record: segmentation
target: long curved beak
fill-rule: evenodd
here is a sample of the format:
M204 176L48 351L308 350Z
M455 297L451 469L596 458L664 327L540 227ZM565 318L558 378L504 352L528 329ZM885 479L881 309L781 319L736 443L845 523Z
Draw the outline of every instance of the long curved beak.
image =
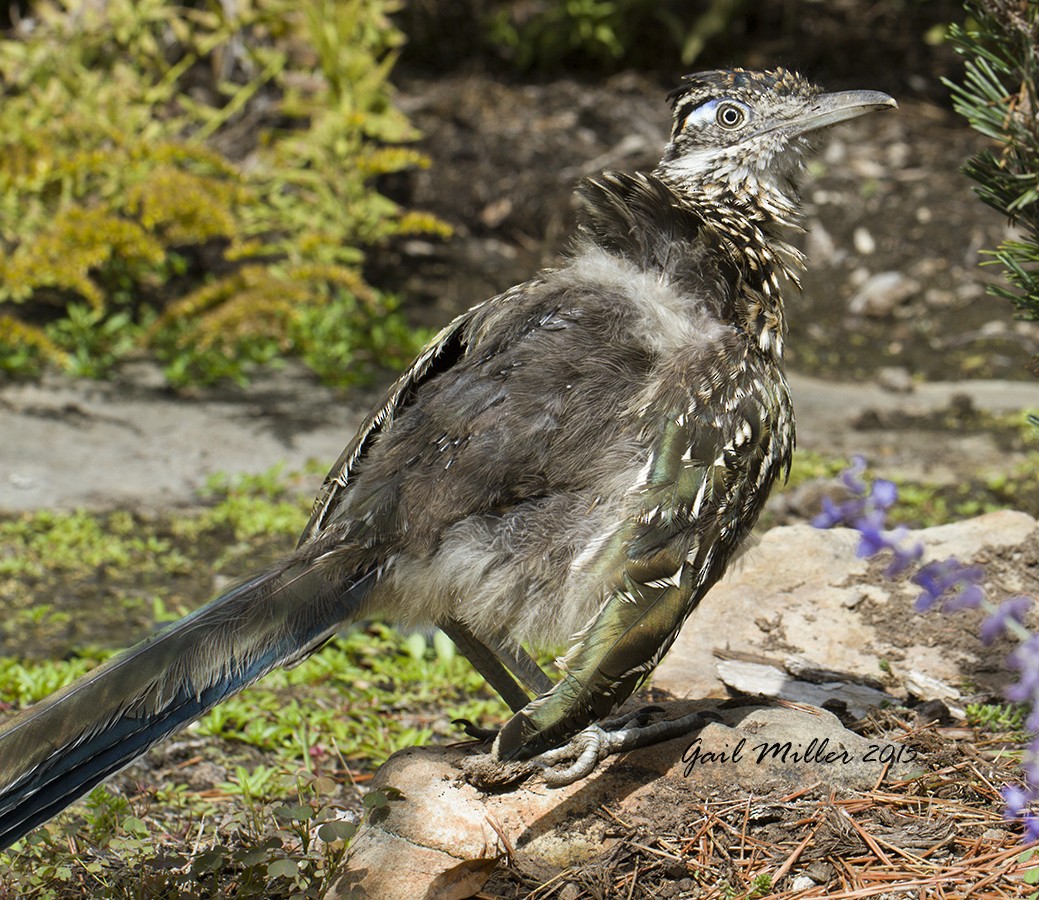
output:
M822 94L815 98L801 119L794 127L795 133L803 133L815 130L880 109L897 108L897 102L890 96L881 92L862 90L854 90Z

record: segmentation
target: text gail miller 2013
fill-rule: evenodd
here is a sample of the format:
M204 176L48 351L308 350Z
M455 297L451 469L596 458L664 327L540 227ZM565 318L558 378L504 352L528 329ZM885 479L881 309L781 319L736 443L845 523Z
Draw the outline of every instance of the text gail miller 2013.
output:
M745 752L749 754L748 758L758 765L770 760L786 764L849 764L855 760L855 756L840 744L831 750L829 738L812 738L806 746L790 741L762 742L747 748L747 738L741 738L731 750L702 750L702 738L695 738L683 754L682 759L686 764L684 775L689 778L695 766L712 764L739 763L745 758ZM873 762L883 765L914 762L918 753L911 747L894 744L869 744L861 759L865 763Z

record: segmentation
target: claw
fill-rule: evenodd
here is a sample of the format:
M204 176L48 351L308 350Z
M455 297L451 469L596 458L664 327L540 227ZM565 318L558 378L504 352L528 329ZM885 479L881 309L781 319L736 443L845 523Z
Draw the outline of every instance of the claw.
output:
M473 739L484 741L492 741L497 735L497 729L490 729L479 726L464 718L459 718L452 721L452 725L461 727L464 734Z

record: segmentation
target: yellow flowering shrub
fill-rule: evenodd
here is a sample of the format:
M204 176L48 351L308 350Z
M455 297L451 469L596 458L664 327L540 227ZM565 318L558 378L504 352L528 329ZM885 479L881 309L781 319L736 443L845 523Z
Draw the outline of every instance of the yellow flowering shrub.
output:
M182 7L168 0L42 0L33 6L34 19L0 38L0 372L29 373L45 362L84 374L103 374L125 354L147 350L162 359L174 384L244 376L246 366L284 354L299 355L329 381L351 381L375 364L397 364L416 348L393 302L365 283L360 271L363 249L400 233L446 233L446 226L429 214L403 210L371 186L375 176L427 163L422 155L402 144L416 135L393 104L388 79L402 36L388 18L398 0L242 0L234 6L213 2Z

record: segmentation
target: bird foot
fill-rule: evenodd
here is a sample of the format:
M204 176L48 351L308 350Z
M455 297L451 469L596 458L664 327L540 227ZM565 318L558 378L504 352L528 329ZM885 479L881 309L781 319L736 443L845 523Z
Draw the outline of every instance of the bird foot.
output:
M656 744L681 736L719 718L711 713L694 713L674 719L648 724L651 714L661 711L659 707L647 707L629 714L589 726L570 739L568 743L527 760L516 762L499 761L491 754L480 754L463 759L462 768L469 783L481 790L501 790L518 785L539 771L548 787L564 787L588 776L609 756ZM468 735L491 732L461 720Z
M513 787L526 780L539 769L532 761L506 762L498 760L493 753L481 753L462 758L459 765L468 783L482 791L499 791ZM468 720L459 718L452 721L453 725L460 726L467 736L474 739L487 742L493 741L497 736L498 730L479 726Z
M594 723L572 737L568 743L540 754L532 759L542 770L543 777L548 787L564 787L591 774L600 763L612 754L633 748L625 746L631 735L643 732L652 713L659 711L659 707L646 707L629 714L599 723Z
M565 787L591 774L601 762L610 756L670 740L702 727L713 717L708 714L694 713L674 719L648 724L650 714L661 711L659 707L647 707L626 715L592 725L577 734L565 745L542 753L530 760L540 768L546 785L550 787Z
M491 753L479 753L462 759L459 766L467 782L479 790L487 792L503 791L519 785L538 772L538 767L533 760L519 761L500 761Z

